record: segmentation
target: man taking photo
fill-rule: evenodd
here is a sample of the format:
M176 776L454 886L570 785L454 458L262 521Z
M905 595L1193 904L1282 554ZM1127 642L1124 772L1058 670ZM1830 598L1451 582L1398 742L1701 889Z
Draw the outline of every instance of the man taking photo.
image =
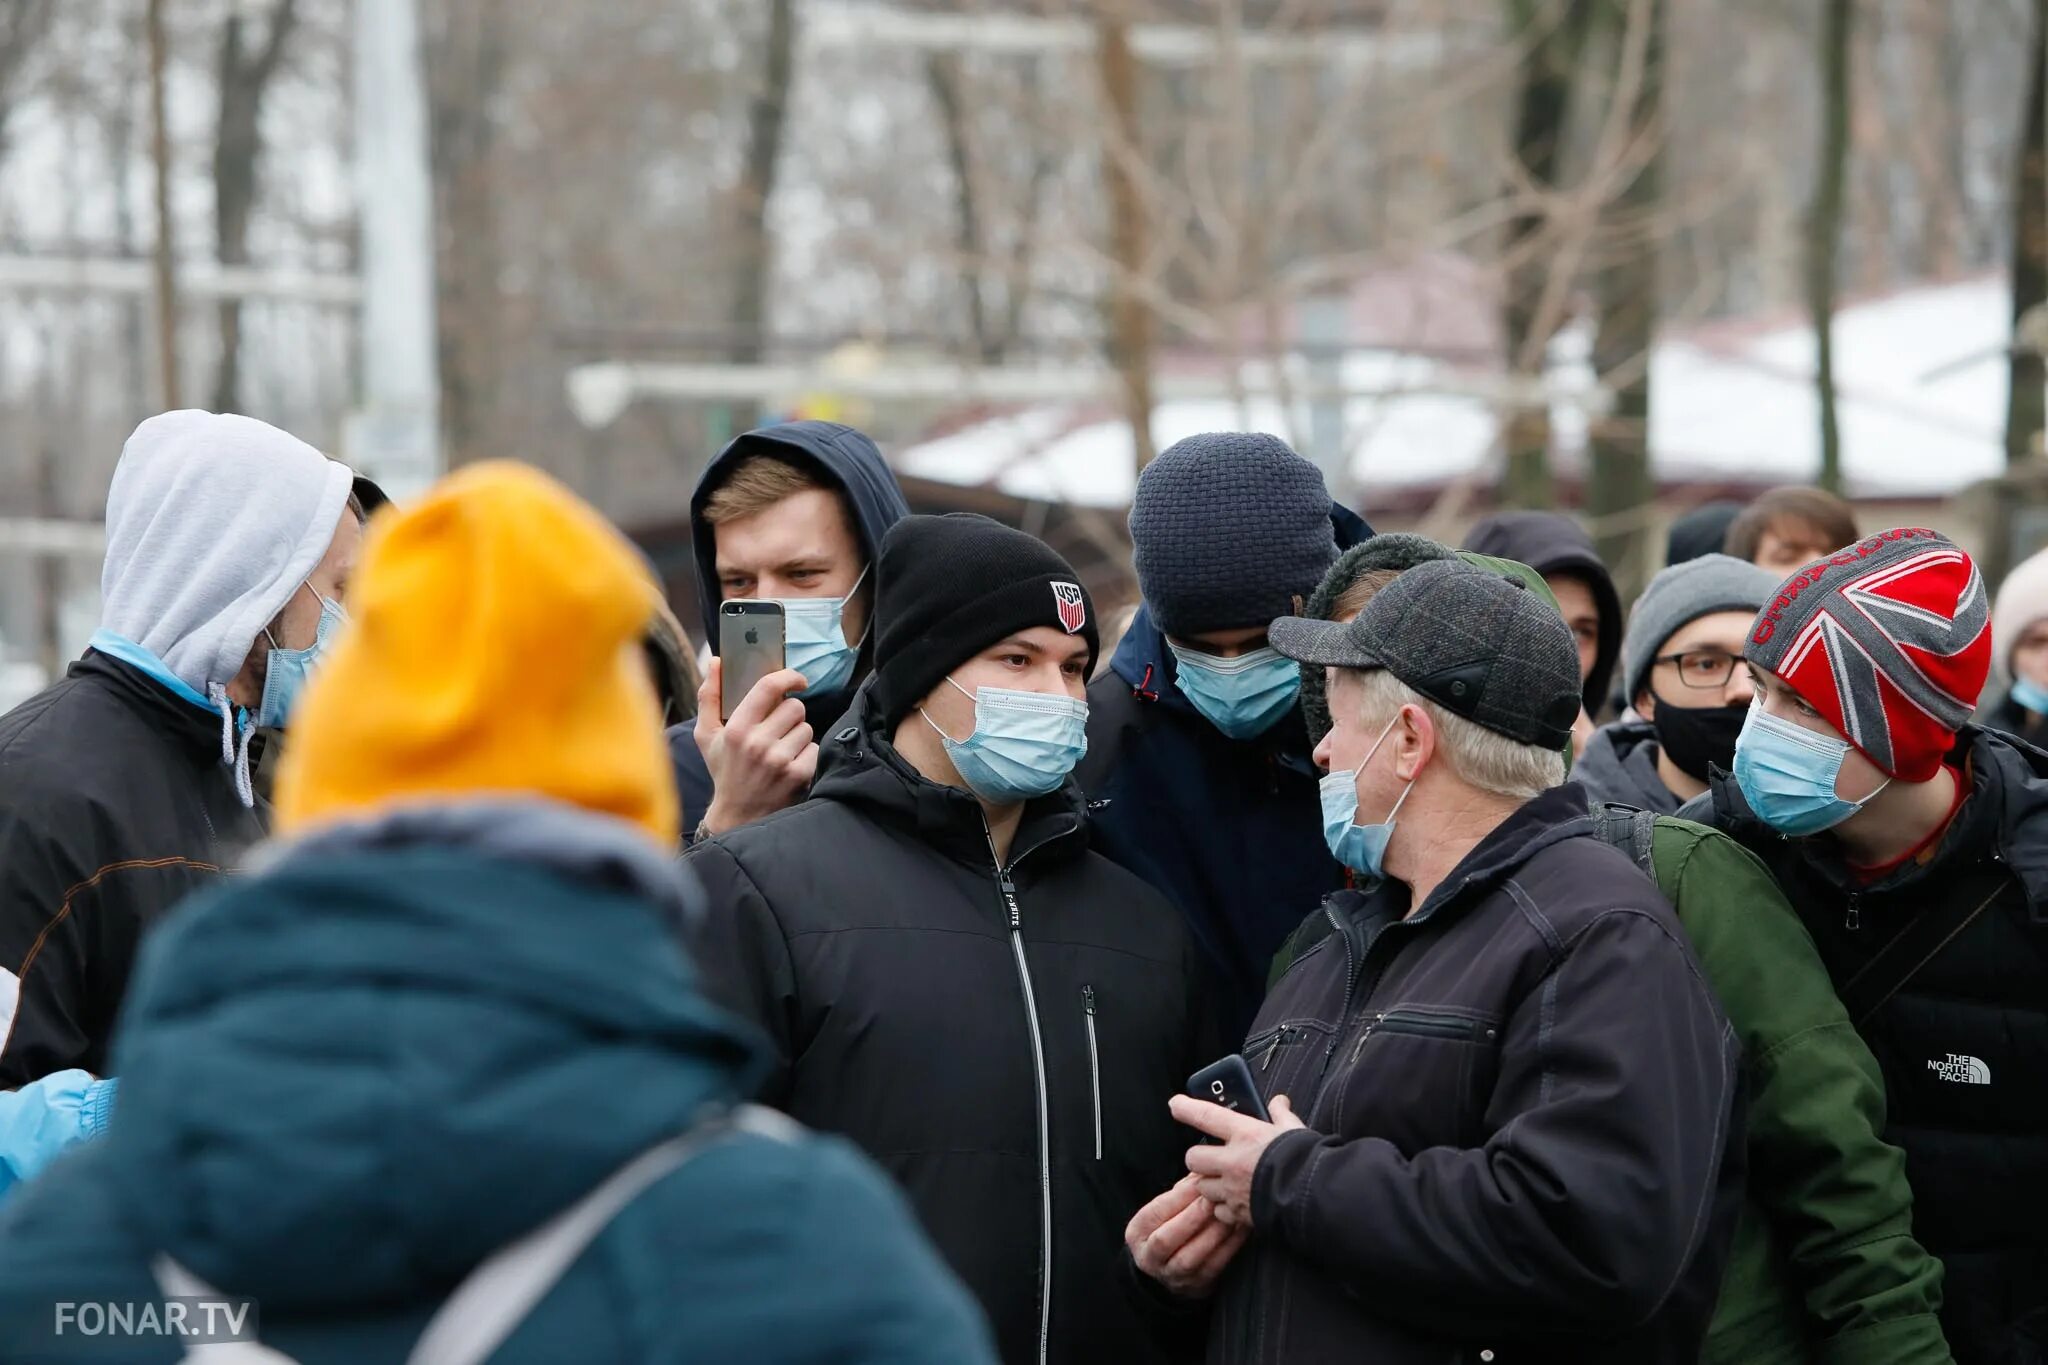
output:
M784 607L787 667L762 679L724 720L722 664L714 657L699 691L695 724L669 734L689 837L722 833L802 801L815 774L819 748L870 669L869 626L874 587L871 566L885 530L909 512L891 469L871 440L853 428L830 422L801 421L764 428L739 436L711 462L693 495L690 512L702 617L713 656L719 652L718 607L729 598L774 599Z
M1325 902L1335 931L1303 953L1274 988L1244 1049L1273 1122L1176 1095L1174 1115L1221 1142L1189 1151L1187 1182L1152 1201L1126 1231L1138 1268L1186 1296L1208 1293L1228 1269L1210 1333L1212 1363L1372 1360L1376 1365L1529 1359L1638 1365L1697 1361L1740 1200L1735 1113L1737 1046L1664 899L1624 854L1596 837L1580 788L1558 784L1582 685L1572 635L1553 609L1518 583L1464 563L1437 560L1401 573L1351 622L1275 621L1272 642L1287 656L1330 668L1331 733L1322 741L1324 831L1330 850L1369 885Z

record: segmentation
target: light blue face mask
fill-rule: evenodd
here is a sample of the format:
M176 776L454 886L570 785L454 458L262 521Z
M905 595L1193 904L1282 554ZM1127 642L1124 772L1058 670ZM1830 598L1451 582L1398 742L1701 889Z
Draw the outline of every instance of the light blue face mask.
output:
M975 728L968 738L957 742L945 734L920 707L919 714L938 733L959 775L976 796L992 805L1010 805L1050 793L1062 785L1086 751L1087 703L1064 695L985 687L970 695L949 677L946 681L975 702Z
M2010 691L2011 699L2025 709L2036 714L2048 715L2048 688L2044 688L2023 677L2016 677Z
M843 691L851 679L866 631L859 642L849 644L844 636L843 615L845 604L858 592L872 565L864 568L849 593L839 598L777 598L785 618L785 665L803 675L808 686L793 695L802 698L828 696Z
M1230 659L1183 647L1168 640L1168 646L1177 661L1177 685L1197 711L1227 737L1237 740L1251 739L1273 727L1295 703L1300 690L1300 665L1267 646Z
M302 649L280 648L266 626L264 634L272 646L268 654L265 684L255 720L257 727L284 728L307 679L334 638L349 620L346 610L337 602L325 598L307 585L321 605L314 644Z
M1733 772L1746 802L1761 821L1786 836L1801 837L1827 830L1854 815L1889 784L1890 778L1861 802L1842 799L1835 790L1839 771L1850 749L1847 741L1815 732L1765 712L1759 704L1753 704L1737 743Z
M1383 822L1367 825L1356 824L1359 802L1357 779L1382 746L1398 717L1390 722L1358 767L1348 772L1334 772L1321 779L1319 790L1326 843L1334 857L1353 871L1372 878L1384 878L1384 859L1397 814L1414 784L1411 779Z

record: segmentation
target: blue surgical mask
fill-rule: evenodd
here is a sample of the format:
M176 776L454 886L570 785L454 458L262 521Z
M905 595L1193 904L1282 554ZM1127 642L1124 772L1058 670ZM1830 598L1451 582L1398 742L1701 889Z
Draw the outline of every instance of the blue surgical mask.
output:
M1230 659L1168 643L1177 663L1177 685L1197 711L1226 736L1237 741L1253 738L1272 728L1296 702L1300 687L1300 665L1268 646Z
M2048 715L2048 688L2044 688L2023 677L2016 677L2010 691L2011 699L2025 709L2036 714Z
M1057 790L1086 752L1087 703L1064 695L985 687L970 695L949 677L946 681L974 701L976 726L967 739L957 741L946 735L920 707L919 713L940 737L959 775L976 796L993 805L1012 805Z
M862 642L848 643L844 636L843 615L845 604L858 592L870 568L864 567L852 590L842 598L779 598L785 621L785 665L803 675L808 686L793 695L803 698L827 696L843 691L851 679Z
M1759 704L1753 704L1737 743L1733 772L1746 802L1761 821L1781 833L1795 838L1818 833L1841 823L1862 809L1877 792L1857 802L1839 798L1836 788L1839 771L1850 747L1846 741L1816 732L1765 712Z
M321 605L315 641L304 649L280 648L266 626L264 634L272 646L268 654L265 684L255 720L256 726L278 728L285 726L307 679L340 630L348 623L347 613L339 603L321 596L307 585Z
M1334 772L1321 779L1319 790L1326 843L1335 858L1353 871L1372 878L1384 878L1384 859L1394 827L1395 818L1414 784L1411 779L1383 822L1370 825L1356 824L1359 802L1357 779L1383 745L1398 718L1397 714L1356 769Z

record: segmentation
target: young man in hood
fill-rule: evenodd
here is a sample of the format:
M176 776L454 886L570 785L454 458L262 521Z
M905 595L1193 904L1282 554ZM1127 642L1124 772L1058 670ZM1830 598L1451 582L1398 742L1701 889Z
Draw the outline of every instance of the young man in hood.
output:
M465 468L373 532L359 578L355 629L304 698L305 720L278 778L278 845L260 866L180 914L149 942L118 1041L125 1086L108 1135L22 1191L0 1222L0 1356L102 1359L63 1304L235 1295L260 1302L262 1358L316 1362L481 1359L460 1349L502 1340L491 1361L990 1362L986 1330L881 1176L847 1147L738 1107L760 1066L758 1043L699 996L672 926L698 909L673 864L678 819L654 691L640 649L657 590L622 537L537 470L497 461ZM120 1338L122 1361L185 1359L177 1339Z
M1085 686L1098 646L1094 607L1069 566L1039 540L978 515L912 516L889 531L878 564L875 671L828 740L808 802L694 847L684 860L710 896L689 937L713 997L767 1034L775 1057L760 1097L805 1123L852 1138L899 1180L940 1250L982 1304L1009 1365L1145 1365L1172 1348L1121 1267L1118 1234L1135 1209L1177 1174L1182 1143L1164 1104L1213 1053L1197 1017L1194 952L1174 911L1139 879L1090 850L1086 803L1069 775L1086 744Z
M1711 769L1729 769L1753 693L1744 659L1745 642L1755 613L1774 595L1778 584L1765 570L1726 555L1710 554L1661 570L1635 604L1623 646L1624 687L1641 721L1619 721L1600 729L1582 751L1572 773L1593 800L1614 802L1669 815L1706 791Z
M181 410L145 420L126 443L108 494L102 625L64 679L0 719L0 1087L15 1087L68 1068L103 1076L108 1036L123 998L137 939L163 911L217 875L265 832L267 805L256 796L249 774L249 743L256 727L285 725L304 681L347 619L342 604L363 528L351 471L285 433L251 418Z
M871 567L884 532L909 511L891 470L871 440L852 428L830 422L800 421L760 429L735 438L706 469L691 500L691 519L702 620L713 656L720 650L718 605L730 598L773 599L784 606L788 668L765 678L722 720L722 667L715 657L702 683L694 725L674 727L669 736L689 837L721 833L802 801L816 771L819 741L829 734L871 666L868 622L874 591Z
M2048 755L1967 724L1994 652L1986 588L1971 558L1934 530L1901 527L1863 540L1795 572L1754 619L1744 650L1757 695L1737 744L1733 775L1683 811L1732 833L1769 867L1812 934L1849 1012L1884 1071L1891 1139L1906 1150L1917 1239L1946 1265L1942 1322L1959 1365L2044 1358L2048 1337L2048 1108Z
M1554 512L1512 511L1488 517L1475 524L1465 539L1465 550L1527 564L1545 579L1573 636L1580 668L1585 715L1597 721L1608 710L1614 670L1620 657L1623 626L1622 605L1611 575L1586 531L1571 517Z
M1246 432L1190 436L1157 456L1140 476L1129 519L1142 604L1107 670L1090 685L1089 752L1077 775L1093 801L1097 848L1159 889L1183 914L1212 974L1220 1023L1228 1036L1239 1036L1257 1009L1272 956L1291 931L1343 877L1315 836L1317 777L1298 707L1299 669L1269 646L1265 629L1314 590L1340 549L1372 534L1361 519L1332 503L1318 469L1274 437Z
M1161 1195L1126 1230L1138 1267L1186 1296L1221 1290L1209 1340L1211 1365L1553 1360L1589 1365L1691 1365L1698 1360L1738 1205L1737 1045L1662 895L1623 854L1595 836L1580 789L1563 782L1563 750L1580 698L1572 639L1553 608L1513 578L1466 563L1438 560L1399 573L1351 623L1278 620L1271 637L1288 656L1330 669L1321 830L1330 851L1362 880L1323 905L1332 932L1298 956L1268 999L1244 1049L1272 1121L1177 1095L1171 1106L1181 1121L1222 1142L1187 1152L1194 1184ZM1203 1219L1251 1235L1234 1267L1202 1253Z

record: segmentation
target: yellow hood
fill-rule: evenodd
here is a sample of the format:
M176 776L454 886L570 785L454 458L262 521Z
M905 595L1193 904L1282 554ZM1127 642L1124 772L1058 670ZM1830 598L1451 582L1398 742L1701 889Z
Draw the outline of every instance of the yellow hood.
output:
M667 847L678 839L677 800L655 695L640 643L660 595L633 550L596 512L537 469L510 462L488 462L453 473L413 506L376 517L348 593L351 623L298 699L276 789L276 826L281 834L391 806L483 794L536 795L634 822Z

